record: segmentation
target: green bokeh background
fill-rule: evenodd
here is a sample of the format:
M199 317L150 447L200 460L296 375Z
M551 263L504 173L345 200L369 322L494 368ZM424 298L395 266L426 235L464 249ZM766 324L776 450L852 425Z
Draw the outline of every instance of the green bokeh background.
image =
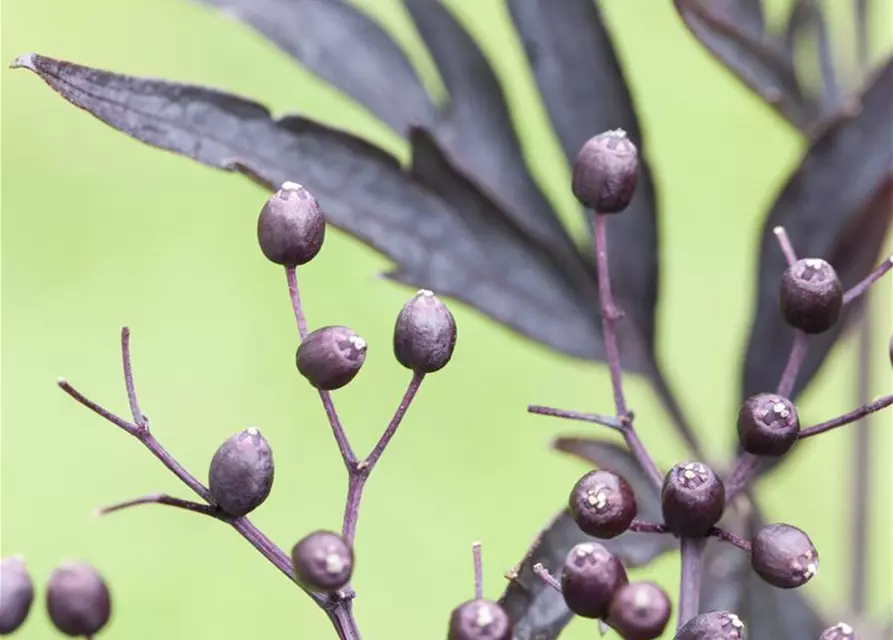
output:
M217 522L153 505L96 520L92 508L149 492L188 493L134 441L75 404L53 385L60 374L115 411L126 411L118 351L118 330L131 325L138 388L158 438L201 478L218 443L247 425L259 425L274 447L278 470L273 495L254 520L285 548L314 527L338 528L345 476L318 400L294 370L295 332L282 272L265 262L256 246L254 224L265 194L246 180L150 149L69 106L30 74L2 69L2 553L23 553L40 583L62 558L86 558L105 573L115 593L114 621L103 638L331 638L326 618L235 534ZM461 337L452 365L429 380L369 486L358 526L357 616L366 638L397 640L443 637L448 611L471 593L470 542L484 541L487 594L495 598L503 587L502 574L520 558L541 524L559 507L584 466L547 450L552 437L581 428L525 414L530 402L593 410L610 407L610 384L605 367L572 361L511 334L470 309L454 304ZM726 455L733 443L739 366L753 303L756 246L762 217L803 150L802 142L757 99L740 86L690 38L665 1L603 1L638 104L662 198L660 354L674 387L713 455ZM407 149L385 127L298 67L254 32L186 0L143 3L112 0L4 0L2 60L31 50L99 67L220 87L357 132L405 158ZM344 234L332 232L320 257L300 274L311 324L349 323L371 344L364 372L335 398L356 448L369 449L395 407L408 377L389 353L393 319L409 291L377 278L389 262ZM805 590L832 613L849 591L847 572L849 435L843 430L802 447L783 471L760 483L759 494L770 517L795 523L810 532L822 555L822 572ZM500 0L452 0L501 73L532 169L577 235L583 230L567 188L569 175ZM889 412L875 421L871 607L878 613L891 605L891 433ZM854 405L855 341L842 342L801 404L808 423L846 411ZM685 455L645 382L629 377L628 388L644 440L664 466ZM437 92L431 65L397 0L367 0L412 54ZM889 281L875 298L876 394L891 387L884 354L890 330ZM893 5L882 0L873 18L877 55L893 38ZM643 573L675 592L679 559L669 555ZM39 601L20 637L24 640L55 637ZM593 623L575 621L567 639L593 638ZM848 25L835 0L836 29Z

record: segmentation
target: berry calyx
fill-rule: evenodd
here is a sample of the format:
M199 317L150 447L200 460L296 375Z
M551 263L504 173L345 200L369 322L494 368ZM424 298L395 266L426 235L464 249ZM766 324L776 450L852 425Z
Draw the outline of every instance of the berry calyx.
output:
M654 640L663 634L672 612L672 607L668 594L655 583L646 581L629 583L621 586L614 595L609 608L607 623L626 640Z
M788 399L775 394L763 393L749 397L742 405L739 411L737 425L739 440L744 451L755 455L768 456L780 456L786 453L797 440L800 429L798 414L792 402Z
M779 302L782 315L788 324L808 334L817 334L827 331L837 322L843 301L843 288L835 269L825 260L816 258L800 259L789 267L782 276L779 298Z
M699 462L687 462L678 464L667 473L662 486L661 497L662 512L666 526L676 535L686 537L704 537L722 516L725 505L725 490L721 479L709 466Z
M26 620L33 602L34 592L33 584L22 556L11 556L1 559L0 564L0 635L10 634L20 627Z
M626 531L638 512L635 496L631 487L623 478L611 472L603 470L596 470L586 474L574 485L569 498L569 507L573 518L582 531L593 537L607 539L615 537Z
M258 240L263 253L271 262L292 267L302 265L313 259L319 252L323 244L325 233L325 219L317 200L302 186L293 182L285 182L278 191L267 200L258 218L257 229Z
M817 550L806 533L799 528L786 524L770 524L761 528L751 542L751 566L762 579L773 586L784 589L797 588L809 581L818 572L819 562Z
M397 317L394 333L394 351L397 361L408 369L421 373L433 373L443 368L451 360L457 337L456 324L452 314L443 302L429 290L420 290L415 296L405 303Z
M52 574L48 582L46 600L49 616L58 630L71 637L94 636L107 624L111 614L111 600L108 588L100 574L92 566L82 563L67 563L58 567Z
M335 390L345 386L354 379L365 361L367 346L366 342L352 330L343 326L326 326L311 332L298 348L296 355L297 370L316 388L324 390Z
M855 632L851 626L843 622L839 622L839 623L824 630L818 640L855 640L856 638Z
M252 427L231 436L217 449L210 463L209 476L209 492L214 503L229 516L239 517L246 515L262 504L270 494L274 477L274 465L270 446L257 428Z
M626 571L619 559L602 544L595 542L584 542L574 546L566 557L561 578L562 593L569 609L576 614L588 618L605 618L609 612L609 607L617 590L628 581Z
M476 599L461 604L452 611L449 625L448 640L511 640L512 634L512 625L508 615L502 607L496 603L485 599Z
M308 535L293 546L292 553L292 560L298 583L309 590L317 592L331 592L339 590L349 582L354 568L354 557L352 547L339 535L331 531L319 530Z
M743 640L747 637L744 625L736 615L727 611L715 611L701 614L691 619L678 630L674 640Z
M600 214L619 213L626 209L634 194L638 178L639 164L637 148L627 136L625 131L619 129L602 133L591 138L585 142L578 154L572 168L572 190L577 199L586 207Z

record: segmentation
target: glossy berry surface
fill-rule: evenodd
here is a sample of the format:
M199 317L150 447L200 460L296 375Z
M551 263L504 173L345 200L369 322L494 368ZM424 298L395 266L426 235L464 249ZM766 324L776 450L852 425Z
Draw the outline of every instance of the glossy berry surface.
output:
M845 623L841 622L824 630L818 640L856 640L856 636L853 628Z
M366 342L352 330L343 326L326 326L311 332L298 348L296 356L297 369L314 387L324 390L335 390L343 387L352 381L360 370L365 360L367 349Z
M298 583L309 590L319 592L331 592L343 588L350 580L354 567L354 557L352 547L339 535L330 531L319 530L310 534L295 544L292 550L292 560Z
M575 485L570 493L569 502L570 511L575 521L582 531L593 537L607 539L615 537L626 531L637 512L636 500L631 487L623 478L611 472L603 470L597 470L585 474Z
M634 195L639 169L638 150L623 130L613 130L591 137L582 147L572 167L572 190L577 199L586 207L600 214L618 213L626 209Z
M47 586L46 600L49 616L58 630L71 637L90 636L97 634L107 623L111 614L111 601L109 591L103 579L92 566L81 563L68 563L60 566L52 573Z
M421 373L433 373L443 368L451 359L457 339L457 330L454 317L444 303L429 290L420 290L413 298L406 302L398 315L394 331L394 354L399 363L408 369Z
M711 468L701 462L688 462L676 465L666 474L661 491L661 504L665 525L676 535L687 537L704 537L721 517L725 506L725 490L722 481Z
M788 324L808 334L817 334L827 331L837 322L842 305L844 291L837 274L831 265L824 260L813 258L799 260L788 268L782 276L779 298L779 302L782 315Z
M800 427L797 411L791 401L775 394L764 393L752 396L743 403L739 411L737 423L738 436L743 450L754 455L769 456L781 456L791 448L798 438Z
M28 616L34 597L34 591L33 584L23 558L19 556L11 556L1 559L0 564L0 635L10 634L21 626Z
M666 592L655 583L644 581L625 584L616 591L610 605L607 621L625 640L654 640L662 635L672 613L672 605Z
M258 218L257 229L258 240L263 254L272 262L287 266L298 266L307 263L319 253L325 237L325 218L317 201L303 186L292 182L285 182L280 189L267 200Z
M264 502L271 492L274 476L274 466L271 448L258 429L252 427L231 436L218 449L212 459L209 471L209 491L215 504L227 514L238 517L248 514Z
M449 625L448 640L511 640L512 634L512 626L508 615L502 607L494 602L481 599L466 602L455 608L452 612Z
M608 615L610 603L618 589L628 582L627 574L620 560L603 545L596 542L579 543L571 549L566 558L561 578L562 592L568 608L579 616L590 618L604 618Z
M678 630L674 640L743 640L747 637L744 625L735 614L725 611L713 611L698 615L687 622L682 628Z
M773 586L786 589L800 587L811 579L818 572L819 560L817 551L807 534L799 528L785 524L769 524L759 530L751 542L751 566L762 579Z

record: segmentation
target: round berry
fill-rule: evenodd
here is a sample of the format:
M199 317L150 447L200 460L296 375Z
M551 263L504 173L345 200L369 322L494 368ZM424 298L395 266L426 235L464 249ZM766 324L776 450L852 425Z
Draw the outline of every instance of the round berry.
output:
M654 640L662 635L672 613L672 606L668 595L662 588L652 582L635 582L620 586L610 604L607 622L613 628L626 640Z
M298 370L314 387L324 390L335 390L345 386L354 379L364 363L367 350L366 342L352 330L343 326L326 326L311 332L297 349L296 362Z
M688 462L676 465L666 475L662 486L661 497L662 512L666 526L676 535L686 537L704 537L722 516L725 505L725 493L723 482L711 468L701 462Z
M10 634L20 627L25 621L29 613L33 601L34 593L33 584L23 558L19 556L12 556L1 559L0 564L0 635Z
M809 581L818 572L819 560L817 550L806 533L797 527L785 524L770 524L761 528L751 542L751 566L762 579L775 587L787 589L799 587Z
M570 494L569 503L570 511L575 521L582 531L593 537L607 539L615 537L626 531L638 512L635 496L630 486L622 477L605 470L597 470L588 473L578 480Z
M743 640L747 637L744 625L735 614L725 611L714 611L701 614L691 619L678 630L674 640Z
M818 640L856 640L855 632L851 626L843 622L839 622L839 623L824 630Z
M610 605L614 595L620 587L628 582L627 574L620 560L603 545L596 542L584 542L574 546L568 554L566 558L561 579L562 592L568 608L577 615L589 618L605 618L608 614Z
M739 411L737 423L738 435L743 450L754 455L767 456L781 456L791 448L798 438L800 427L797 411L791 401L777 394L763 393L749 397L742 405Z
M494 602L482 599L478 599L463 603L452 611L449 627L448 640L511 640L512 634L512 625L508 615L502 607Z
M456 324L452 314L443 302L429 290L420 290L414 297L405 303L397 318L394 333L394 351L397 361L407 368L420 373L432 373L441 369L451 360L457 337Z
M625 131L619 129L594 136L584 143L573 165L572 174L572 190L577 199L586 207L600 214L619 213L626 209L633 197L638 177L639 166L638 153L635 145L628 138Z
M210 464L209 477L209 492L215 504L226 513L235 517L241 517L251 512L264 502L271 492L274 476L274 467L271 449L268 443L257 428L252 427L233 435L221 444L215 453Z
M111 614L111 602L109 590L103 579L92 566L82 563L68 563L60 566L53 572L48 582L46 600L49 616L58 630L71 637L92 636L98 633L107 623Z
M302 186L293 182L285 182L278 191L267 200L258 218L257 229L259 243L263 253L272 262L287 266L303 265L313 259L319 252L323 244L325 233L325 219L317 200Z
M811 258L799 260L789 267L783 275L780 288L779 301L782 315L788 324L808 334L817 334L827 331L837 322L843 301L843 288L836 272L829 263L821 259Z
M349 582L354 568L354 557L352 547L339 535L331 531L319 530L308 535L293 546L292 553L292 560L298 583L310 591L331 592L339 590Z

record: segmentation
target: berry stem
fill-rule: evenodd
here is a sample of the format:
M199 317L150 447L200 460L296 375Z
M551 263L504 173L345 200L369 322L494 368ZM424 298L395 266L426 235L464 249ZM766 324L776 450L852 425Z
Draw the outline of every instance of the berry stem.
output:
M844 293L843 304L846 306L861 296L877 281L893 268L893 254L877 267L863 280Z
M296 267L292 266L285 267L290 296L295 317L301 341L305 339L308 334L308 328L300 297L296 271Z
M633 520L628 527L628 531L643 533L655 533L660 534L669 533L669 529L664 524L660 524L637 520Z
M482 546L481 542L475 542L472 546L474 571L475 595L475 599L479 600L483 598L483 578L482 555Z
M149 427L146 418L141 411L139 405L134 383L130 350L130 329L126 326L122 328L121 339L122 363L126 390L129 404L134 423L138 426L147 430Z
M536 563L533 567L533 572L548 585L559 593L562 593L562 589L561 585L549 572L541 563Z
M622 432L624 429L624 425L617 417L591 413L586 413L555 408L539 405L529 405L527 409L529 413L580 421L598 424Z
M794 387L808 349L808 335L801 331L797 331L794 338L787 362L777 389L777 394L785 398L789 397Z
M420 372L414 372L412 378L394 415L377 443L372 451L364 461L359 464L364 466L367 474L372 470L384 452L389 443L395 434L407 411L414 399L426 375Z
M684 537L680 539L681 553L681 571L679 603L677 617L677 630L699 613L701 585L703 552L706 542L706 538L690 538Z
M99 509L95 512L97 516L101 516L125 509L135 506L147 504L160 504L179 508L221 519L222 512L219 511L208 505L178 498L165 494L158 493L156 494L151 494L113 504Z
M871 414L879 411L893 404L893 395L887 395L845 414L802 430L799 435L799 439L808 438L825 432L857 421Z
M786 230L783 226L776 226L773 231L789 266L790 266L797 262L797 256Z
M748 553L751 551L751 543L743 538L731 532L718 527L713 527L709 534L711 536L729 543Z

